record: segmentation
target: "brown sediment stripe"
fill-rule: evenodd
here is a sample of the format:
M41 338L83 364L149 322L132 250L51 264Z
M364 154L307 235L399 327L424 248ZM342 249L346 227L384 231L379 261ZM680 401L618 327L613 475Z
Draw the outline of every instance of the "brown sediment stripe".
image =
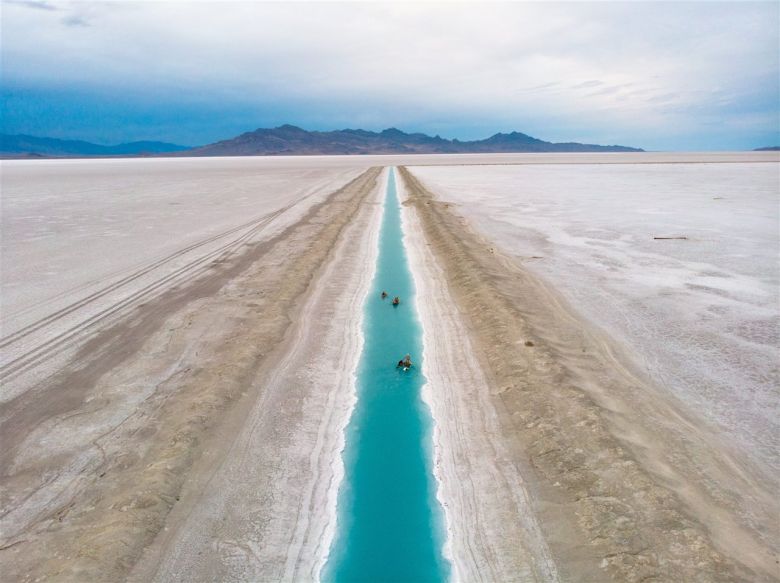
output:
M479 359L488 377L504 435L516 463L527 480L545 534L562 577L565 581L736 581L756 575L716 550L703 525L689 514L677 496L646 472L610 429L603 409L577 384L578 380L557 356L555 351L529 322L528 311L535 311L535 323L549 315L551 327L561 316L546 312L550 305L540 300L535 278L498 253L444 203L437 200L407 168L398 168L410 196L407 202L417 211L427 240L446 275L447 284L471 332Z
M300 220L269 240L247 246L246 251L181 288L171 290L138 309L125 320L95 336L82 350L74 364L46 385L9 404L18 408L2 427L5 458L3 481L20 479L11 470L15 451L39 423L83 410L90 389L133 361L144 351L144 345L173 314L188 310L185 327L206 316L209 307L231 314L214 340L204 339L198 366L179 369L154 391L134 415L141 431L119 438L122 426L114 428L118 440L97 467L73 482L79 485L67 499L20 533L2 542L3 579L32 582L40 577L62 581L99 581L123 579L142 551L160 531L209 435L236 403L257 398L263 389L252 385L259 371L271 366L275 348L282 342L296 311L329 258L346 225L357 215L367 195L375 189L381 168L371 168L311 208ZM93 441L95 448L103 452L106 434ZM239 283L240 289L225 291L226 285ZM144 447L127 447L136 438ZM198 304L202 309L186 308Z

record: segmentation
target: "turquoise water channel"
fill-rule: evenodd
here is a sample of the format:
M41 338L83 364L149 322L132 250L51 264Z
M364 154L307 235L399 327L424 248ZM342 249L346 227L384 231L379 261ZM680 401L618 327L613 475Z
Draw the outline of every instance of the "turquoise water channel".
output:
M426 380L421 372L422 354L422 333L415 309L415 292L403 242L400 209L395 182L395 171L391 168L384 207L376 274L364 308L364 345L357 376L357 403L346 432L344 457L345 474L339 495L337 532L322 579L330 583L367 582L437 582L449 580L450 565L442 553L445 536L443 512L435 496L436 486L432 466L432 421L428 407L421 399L421 388ZM395 364L409 352L414 366L405 372ZM393 307L390 300L397 295L402 300L399 306ZM384 300L379 296L384 289L390 295Z

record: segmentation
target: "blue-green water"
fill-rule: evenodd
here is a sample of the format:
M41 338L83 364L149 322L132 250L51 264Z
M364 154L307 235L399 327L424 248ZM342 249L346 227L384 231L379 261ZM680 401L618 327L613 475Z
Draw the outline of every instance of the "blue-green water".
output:
M450 564L442 555L445 536L442 510L435 496L436 483L432 471L432 444L430 411L421 399L420 391L425 379L421 373L422 353L422 334L415 308L414 287L403 244L400 209L395 184L395 171L391 169L381 229L376 274L364 310L364 345L357 376L357 403L347 430L344 455L345 474L339 495L337 532L322 578L328 583L367 582L440 582L449 579ZM415 365L405 372L395 364L409 352ZM390 300L397 295L402 303L394 308ZM390 296L384 300L379 297L384 289Z

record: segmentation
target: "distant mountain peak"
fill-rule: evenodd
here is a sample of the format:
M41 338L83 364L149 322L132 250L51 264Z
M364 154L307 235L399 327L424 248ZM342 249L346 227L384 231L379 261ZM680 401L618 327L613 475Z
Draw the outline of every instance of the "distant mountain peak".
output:
M409 135L404 132L394 127L393 127L382 130L379 135L386 136L404 136Z
M497 133L484 141L491 143L503 143L530 144L550 144L550 142L545 142L541 140L520 132L513 131L509 133Z
M63 140L54 138L30 136L23 134L0 134L0 157L50 157L135 156L164 154L185 151L188 147L157 141L139 141L107 146L79 140Z
M200 147L190 149L180 146L158 142L136 142L114 146L105 146L70 140L60 140L19 135L15 136L1 135L0 156L38 156L42 157L167 155L188 156L318 155L491 153L554 152L634 152L643 150L621 146L605 146L589 144L547 142L520 132L497 133L486 139L469 141L452 140L417 132L411 134L394 127L375 132L361 129L347 129L331 131L308 131L290 123L273 128L258 128L235 137Z
M520 132L497 133L487 139L470 141L450 140L438 136L432 137L422 133L407 133L394 127L375 132L359 129L348 129L329 131L308 131L293 125L286 124L273 129L259 129L247 134L191 150L183 155L201 156L242 155L330 155L353 154L417 154L450 153L575 152L597 152L602 151L635 152L643 150L621 146L605 146L589 144L547 142Z

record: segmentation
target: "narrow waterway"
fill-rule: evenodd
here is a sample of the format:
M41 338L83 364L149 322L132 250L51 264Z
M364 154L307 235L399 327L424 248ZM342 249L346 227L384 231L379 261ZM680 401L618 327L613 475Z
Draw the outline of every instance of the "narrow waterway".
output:
M421 401L421 389L425 380L421 372L422 356L422 333L415 306L414 287L406 256L401 225L401 210L395 186L395 169L390 169L379 244L376 274L365 305L364 324L365 344L358 369L356 406L346 432L346 445L343 454L345 474L339 495L337 532L322 578L325 582L428 582L449 580L450 565L443 555L445 536L443 512L436 498L436 486L432 466L432 421L428 407ZM395 364L408 353L414 366L406 372ZM392 306L393 296L400 296L400 305ZM380 295L383 290L389 294L385 300Z

